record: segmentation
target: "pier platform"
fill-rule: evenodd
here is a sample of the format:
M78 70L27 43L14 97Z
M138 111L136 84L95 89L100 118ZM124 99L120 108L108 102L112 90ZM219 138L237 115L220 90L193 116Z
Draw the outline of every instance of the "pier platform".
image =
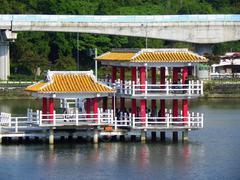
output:
M189 117L182 117L181 113L178 117L172 117L171 111L167 111L166 117L151 117L147 114L143 123L141 117L136 117L130 113L128 115L123 113L119 118L114 117L113 111L109 110L104 112L100 108L97 114L76 113L72 114L55 114L55 110L53 114L42 114L40 110L35 111L28 109L27 117L12 117L11 114L5 113L1 113L0 118L0 142L2 142L4 138L18 138L49 139L49 143L53 143L55 139L67 138L70 136L71 138L88 137L93 140L94 143L98 143L98 139L104 138L121 137L123 138L135 136L135 140L137 136L143 137L152 136L156 137L157 132L160 138L161 133L171 132L182 133L203 128L203 114L197 113L189 113ZM188 119L188 121L183 121L184 118Z

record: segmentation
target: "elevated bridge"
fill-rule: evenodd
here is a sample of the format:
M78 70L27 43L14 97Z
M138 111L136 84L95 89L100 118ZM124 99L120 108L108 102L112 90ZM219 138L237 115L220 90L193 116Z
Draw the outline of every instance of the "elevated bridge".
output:
M9 74L9 41L13 40L17 38L16 33L23 31L38 31L71 32L117 35L143 37L154 38L168 40L189 42L199 44L208 44L219 43L229 41L235 41L240 39L240 15L227 14L229 15L158 15L150 16L152 15L140 16L108 16L86 15L0 15L0 79L6 79Z

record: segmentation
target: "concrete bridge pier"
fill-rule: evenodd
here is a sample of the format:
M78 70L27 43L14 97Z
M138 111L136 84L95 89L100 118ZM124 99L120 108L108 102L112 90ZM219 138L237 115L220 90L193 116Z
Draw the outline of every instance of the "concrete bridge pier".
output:
M9 46L9 42L15 40L17 38L17 34L12 32L8 30L1 30L0 33L0 80L7 80L7 79L10 74L10 63Z
M0 80L7 80L7 79L10 74L10 66L9 49L9 42L5 41L1 42L0 40Z

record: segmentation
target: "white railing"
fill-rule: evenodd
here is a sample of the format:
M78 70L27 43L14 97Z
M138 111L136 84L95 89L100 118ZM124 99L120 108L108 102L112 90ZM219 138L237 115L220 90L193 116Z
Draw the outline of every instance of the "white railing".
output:
M33 126L32 125L29 121L28 117L11 117L8 122L7 124L3 122L0 123L0 132L6 132L4 131L8 132L10 132L8 131L17 133L21 131L24 131L29 128Z
M197 129L199 128L203 128L203 114L197 113L188 113L188 117L183 117L181 112L177 117L173 117L171 111L166 111L166 117L152 117L148 114L145 115L145 117L137 117L133 114L124 112L119 113L115 118L112 110L108 110L104 112L100 108L98 113L92 113L88 114L75 112L74 114L56 114L55 112L52 114L42 114L41 111L32 112L32 110L28 110L28 117L11 117L6 120L5 115L0 116L0 130L9 130L15 132L23 131L27 129L33 129L39 127L64 126L76 126L85 125L89 126L93 125L106 125L113 126L116 131L119 128L148 129L164 129L193 128Z
M201 114L197 113L197 114L193 116L189 114L187 117L180 116L176 117L172 117L172 115L166 114L166 117L148 117L146 114L146 117L134 117L132 120L132 127L135 129L147 129L164 128L168 129L181 128L203 128L203 114Z
M165 108L166 116L164 117L153 117L149 115L151 114L145 114L145 117L136 117L135 114L127 113L120 112L119 116L115 117L114 121L114 125L115 129L125 127L136 129L143 129L164 128L168 129L179 128L203 128L203 114L191 112L193 113L188 112L188 116L186 117L182 116L182 111L177 117L173 117L171 111L172 110L168 111Z
M123 82L119 80L118 80L114 82L116 83L112 83L108 81L102 81L106 84L110 86L115 88L119 94L129 95L136 96L142 95L144 96L151 95L155 96L159 94L160 95L164 95L181 94L181 95L185 94L190 96L193 95L203 95L203 81L198 81L200 80L194 81L188 81L190 82L186 84L178 83L180 84L175 84L170 81L166 81L166 83L164 84L150 84L146 81L144 85L141 85L138 81L137 84L133 81L127 81Z
M80 113L77 111L73 112L75 113L67 114L57 114L56 115L55 110L53 114L42 114L41 110L39 113L39 126L70 126L89 125L104 125L104 124L108 125L113 124L113 110L108 110L104 112L103 113L102 109L98 109L98 113Z

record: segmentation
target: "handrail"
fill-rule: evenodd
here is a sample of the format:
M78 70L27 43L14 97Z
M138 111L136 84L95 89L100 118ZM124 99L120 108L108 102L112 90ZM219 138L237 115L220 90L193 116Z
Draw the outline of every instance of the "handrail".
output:
M185 84L181 83L177 84L175 84L167 80L165 84L149 84L146 80L145 84L139 84L139 82L135 83L134 81L125 81L123 84L121 80L116 80L115 83L110 82L108 81L104 81L105 84L115 88L119 94L130 95L134 95L132 96L139 95L155 95L159 94L163 95L164 94L168 95L173 94L186 94L190 96L191 95L203 95L203 81L198 81L200 80L194 81L189 81L189 83Z
M134 114L128 113L123 113L118 117L114 117L112 109L106 112L102 112L100 109L97 113L86 113L64 114L56 114L55 112L52 114L42 114L42 111L33 112L30 109L29 111L36 115L34 117L30 114L26 117L10 117L9 122L3 121L0 117L0 129L11 129L16 133L23 129L30 128L34 126L38 127L51 126L68 126L91 125L108 125L113 126L115 130L126 127L128 128L137 129L165 128L167 129L174 128L203 128L203 114L197 113L190 113L186 116L182 116L182 112L176 117L172 116L171 111L166 111L166 117L153 117L146 113L144 117L138 117Z
M104 124L112 124L113 122L113 110L109 110L106 112L102 112L101 108L100 110L99 108L98 113L79 113L77 112L69 114L56 114L55 112L52 114L42 114L41 110L40 112L41 116L39 116L40 119L39 126L54 126L73 125L77 125L75 126L81 125L81 123L91 124L95 124L99 125Z

